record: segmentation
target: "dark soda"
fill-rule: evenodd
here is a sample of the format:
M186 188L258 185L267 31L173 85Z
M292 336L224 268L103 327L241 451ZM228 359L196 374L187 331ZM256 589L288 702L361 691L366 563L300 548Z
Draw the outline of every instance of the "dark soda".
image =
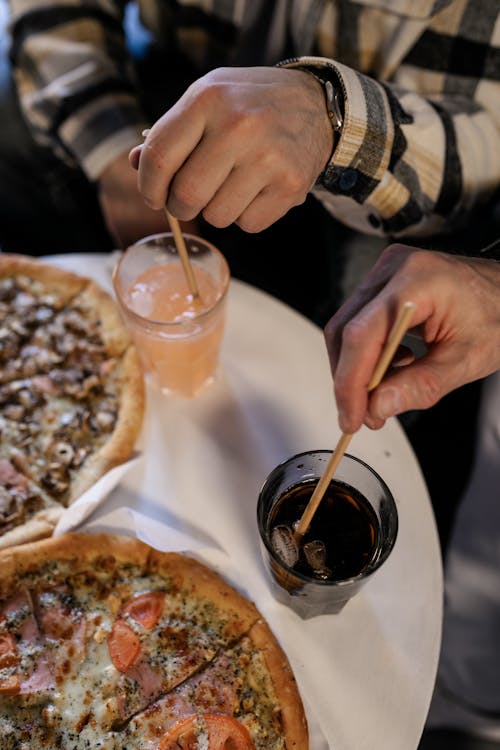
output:
M293 565L294 570L309 578L328 580L344 580L355 576L362 572L376 555L379 542L379 526L377 517L372 507L360 492L346 484L333 480L328 487L313 517L308 529L299 542L298 559ZM270 532L277 527L284 526L294 531L313 493L318 480L310 480L291 487L281 496L272 512L269 525ZM323 550L323 558L320 563L311 565L310 552L316 549Z

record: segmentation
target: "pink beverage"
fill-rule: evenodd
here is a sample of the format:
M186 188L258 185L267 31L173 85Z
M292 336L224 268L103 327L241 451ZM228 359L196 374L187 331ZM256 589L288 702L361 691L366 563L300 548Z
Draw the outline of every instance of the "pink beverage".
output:
M190 253L193 270L199 291L199 298L194 298L189 289L183 268L176 253L170 234L147 238L128 249L116 269L114 279L116 292L145 370L164 392L191 397L196 395L213 380L217 367L224 330L226 294L229 280L229 273L225 259L215 248L199 238L185 236Z

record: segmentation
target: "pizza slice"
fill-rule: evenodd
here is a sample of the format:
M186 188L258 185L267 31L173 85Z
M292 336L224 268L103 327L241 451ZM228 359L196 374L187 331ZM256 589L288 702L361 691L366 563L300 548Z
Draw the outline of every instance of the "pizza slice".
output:
M252 626L250 631L229 648L221 650L215 659L203 670L197 673L132 719L129 729L131 735L138 734L144 737L144 750L177 750L178 746L193 749L225 747L224 742L238 750L278 750L300 750L307 746L307 730L303 713L297 710L297 689L288 661L265 622L261 619ZM158 733L161 728L161 738L158 745Z

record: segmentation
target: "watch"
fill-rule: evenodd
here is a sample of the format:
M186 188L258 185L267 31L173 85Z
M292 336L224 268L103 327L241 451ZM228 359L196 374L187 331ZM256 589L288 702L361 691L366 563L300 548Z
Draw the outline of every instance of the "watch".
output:
M335 133L340 133L343 126L343 116L339 89L335 87L329 79L325 79L321 77L309 70L302 68L306 72L308 72L320 82L324 90L327 113Z

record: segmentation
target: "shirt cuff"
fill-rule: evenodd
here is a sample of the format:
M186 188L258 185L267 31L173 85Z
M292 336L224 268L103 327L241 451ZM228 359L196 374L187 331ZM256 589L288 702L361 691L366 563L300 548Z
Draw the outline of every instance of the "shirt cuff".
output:
M96 181L107 167L120 155L143 141L142 132L149 125L133 98L124 95L115 97L111 96L102 97L76 112L61 125L58 134L65 147L71 154L91 181Z

